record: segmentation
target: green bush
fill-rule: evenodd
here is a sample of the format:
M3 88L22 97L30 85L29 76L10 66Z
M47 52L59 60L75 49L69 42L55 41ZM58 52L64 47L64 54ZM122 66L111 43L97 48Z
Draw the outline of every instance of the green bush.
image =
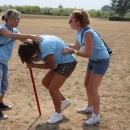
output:
M114 21L130 21L130 17L119 17L115 16L113 17L109 17L109 20Z

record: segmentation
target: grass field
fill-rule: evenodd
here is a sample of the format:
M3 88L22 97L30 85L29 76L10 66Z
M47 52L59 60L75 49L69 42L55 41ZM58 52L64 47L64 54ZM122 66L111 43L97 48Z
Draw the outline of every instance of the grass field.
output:
M99 33L110 47L112 48L115 53L111 58L110 66L100 86L99 91L101 101L100 112L101 116L101 120L100 124L89 126L84 125L84 121L92 115L80 114L76 112L78 108L81 108L85 106L87 102L84 86L83 85L86 67L87 59L76 56L78 62L77 66L75 70L62 87L61 89L66 96L66 98L70 99L72 103L70 107L63 111L63 120L58 123L54 124L47 124L46 122L52 115L54 111L53 104L49 92L41 85L41 81L42 77L46 74L47 70L32 69L35 79L36 86L42 113L41 118L39 115L31 81L29 71L26 67L26 65L21 63L20 59L17 53L18 47L21 42L17 41L14 49L13 54L9 62L10 77L9 80L9 88L4 100L5 103L13 106L13 109L9 111L4 111L4 113L8 115L9 119L0 121L0 130L130 130L130 82L129 84L130 76L130 22L113 22L105 20L96 19L92 19L91 27L98 31ZM18 28L21 33L42 34L50 34L55 35L61 38L68 43L75 43L75 31L70 29L68 22L68 18L55 17L49 18L41 16L36 17L30 15L22 17ZM3 24L2 20L0 24Z

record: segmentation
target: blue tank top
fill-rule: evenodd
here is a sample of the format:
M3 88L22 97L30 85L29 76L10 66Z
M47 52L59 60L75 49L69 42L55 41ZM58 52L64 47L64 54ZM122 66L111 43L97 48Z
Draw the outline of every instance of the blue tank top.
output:
M1 35L0 36L0 45L4 45L2 46L0 46L0 63L5 64L5 66L8 62L10 58L14 47L15 41L14 39L7 38ZM0 26L0 30L5 29L9 31L5 24L4 24ZM13 33L21 33L15 28L13 28Z
M40 36L44 39L39 45L40 53L38 55L41 61L44 61L42 62L46 63L45 58L48 55L53 54L54 58L55 65L54 69L57 68L58 64L70 63L71 62L75 61L76 59L74 55L75 54L69 54L65 55L62 53L63 49L64 48L68 48L67 44L61 39L55 36L51 35L42 35Z
M84 43L84 35L89 32L90 33L92 34L93 41L93 45L92 54L90 58L92 60L106 59L110 57L104 44L100 36L92 29L91 28L84 31L83 39L82 40L82 44L81 41L81 37L82 33L85 28L83 28L80 33L77 31L76 32L76 37L79 43L82 48L83 51L85 47L84 45L85 41Z

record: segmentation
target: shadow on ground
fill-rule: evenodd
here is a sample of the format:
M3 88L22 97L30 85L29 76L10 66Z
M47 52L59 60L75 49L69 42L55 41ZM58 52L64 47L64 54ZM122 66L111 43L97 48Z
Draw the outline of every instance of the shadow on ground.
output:
M70 120L64 116L63 117L64 120L57 122L59 123L51 124L46 123L38 124L35 128L35 130L59 130L59 128L60 124L69 122Z
M82 125L82 129L85 130L100 130L99 123L94 125L88 126L84 124Z
M64 116L63 115L63 119L65 119L57 123L53 124L44 123L36 125L35 130L60 130L59 125L60 127L60 124L69 122L70 120ZM82 128L77 128L77 130L79 129L86 130L100 130L99 123L91 126L88 126L84 124L82 124ZM34 122L29 126L27 130L31 130L32 127L40 117L39 115ZM72 130L71 127L70 130Z

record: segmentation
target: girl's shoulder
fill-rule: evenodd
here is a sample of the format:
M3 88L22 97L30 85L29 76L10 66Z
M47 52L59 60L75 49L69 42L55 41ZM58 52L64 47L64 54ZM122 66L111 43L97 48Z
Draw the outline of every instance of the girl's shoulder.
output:
M9 30L6 25L7 24L4 24L0 25L0 30L5 29L14 33L20 33L17 28L13 28L12 30Z
M3 25L0 25L0 30L3 29L7 29L7 26L5 24L1 24Z

